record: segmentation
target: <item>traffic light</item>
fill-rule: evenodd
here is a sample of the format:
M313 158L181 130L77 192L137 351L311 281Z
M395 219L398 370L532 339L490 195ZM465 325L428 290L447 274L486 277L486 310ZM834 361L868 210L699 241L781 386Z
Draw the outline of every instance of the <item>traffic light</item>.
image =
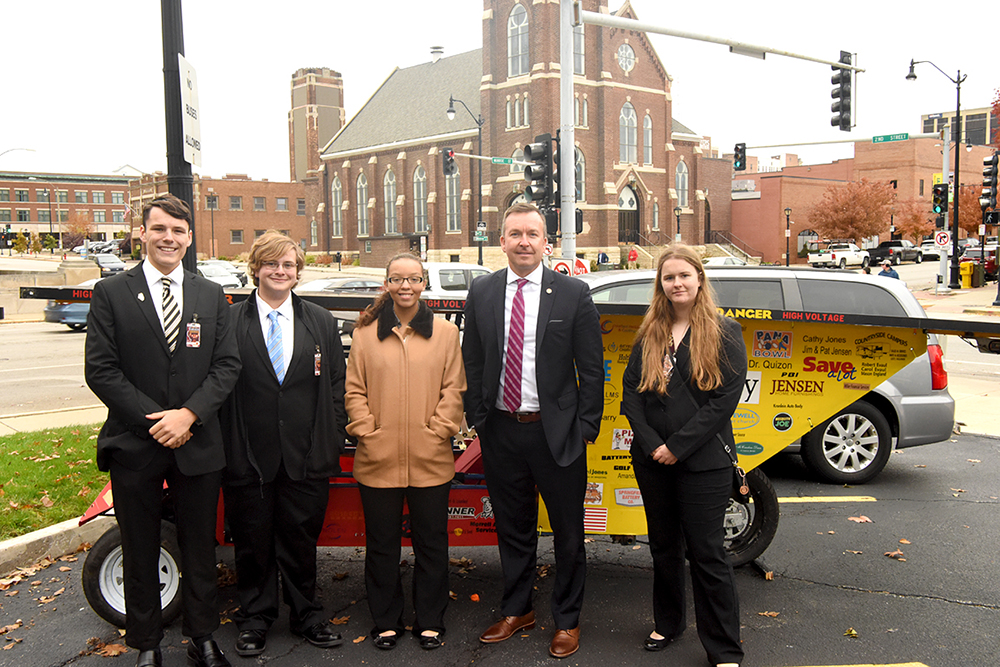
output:
M550 201L551 205L557 209L561 209L560 184L560 158L561 160L559 131L557 131L552 152L552 181Z
M446 176L454 175L458 170L455 161L455 153L453 149L449 148L445 148L442 150L443 162L443 174Z
M831 125L845 131L851 131L851 70L832 66L835 72L830 81L837 86L831 91L831 97L836 101L831 105L831 109L835 114L831 120ZM849 52L841 51L839 62L848 65L852 65L852 56Z
M552 181L552 139L550 134L543 134L535 137L534 142L526 146L524 150L524 159L533 163L525 167L525 180L530 183L525 189L525 195L528 200L542 206L551 202L551 196L553 192Z
M542 207L541 212L545 220L547 236L556 237L560 234L559 221L559 211L552 207Z
M935 219L935 228L940 230L944 229L944 216L938 215Z
M735 145L734 152L733 167L734 171L742 171L746 170L746 143L738 143Z
M935 214L941 215L947 212L948 204L948 191L949 187L947 183L934 184L932 190L932 209Z
M997 202L998 168L998 154L996 153L983 159L983 187L980 200L981 209L984 211L989 208L996 208Z

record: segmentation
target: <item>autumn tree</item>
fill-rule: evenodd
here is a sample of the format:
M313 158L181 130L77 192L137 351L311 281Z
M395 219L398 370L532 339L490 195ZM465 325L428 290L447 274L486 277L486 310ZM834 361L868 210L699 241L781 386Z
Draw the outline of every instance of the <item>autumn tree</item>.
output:
M23 254L27 251L28 247L28 241L24 234L19 231L17 233L13 243L13 250L19 254Z
M992 103L991 114L995 119L1000 119L1000 88L995 90L995 96ZM1000 125L989 124L992 129L992 135L990 138L992 144L995 149L1000 150Z
M45 249L49 249L52 255L54 248L56 248L58 244L55 238L50 234L45 234L43 241L43 245Z
M914 199L898 200L894 207L894 220L895 232L903 238L907 238L920 245L924 237L933 234L935 228L934 223L930 218L931 214L926 200Z
M841 185L830 186L824 193L822 200L811 208L808 216L811 226L828 238L845 239L853 239L858 243L865 238L878 235L888 229L891 211L894 199L892 184L887 181L869 181L866 177L860 180Z
M93 231L93 227L90 221L88 214L84 212L77 212L63 225L64 233L64 247L68 248L72 248L83 243L83 241L89 237Z
M36 233L31 235L31 241L30 245L32 253L37 255L42 251L43 247L41 236Z
M983 221L983 216L979 201L981 190L981 186L964 186L959 189L959 227L966 232L968 236L979 236L979 228ZM954 214L954 208L952 207L952 214Z

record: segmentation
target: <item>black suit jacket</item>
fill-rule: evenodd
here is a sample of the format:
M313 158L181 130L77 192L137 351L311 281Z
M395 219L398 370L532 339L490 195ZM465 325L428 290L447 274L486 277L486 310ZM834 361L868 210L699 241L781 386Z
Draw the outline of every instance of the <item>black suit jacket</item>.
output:
M96 458L100 469L107 472L111 459L135 471L148 464L161 445L148 434L153 423L144 415L168 409L190 408L199 418L192 428L192 438L173 451L179 471L188 476L218 471L226 464L217 412L236 382L240 365L227 299L220 286L188 271L183 274L183 310L176 352L171 356L141 265L95 284L88 317L85 362L86 383L110 410L98 437ZM199 347L186 346L187 324L197 321L201 326Z
M535 367L542 422L547 442L557 463L565 467L585 451L585 441L594 441L599 432L603 409L603 349L598 313L585 283L545 268L543 272L536 333ZM468 386L464 399L468 423L482 426L495 404L500 390L504 345L506 269L475 279L470 287L466 303L463 350Z
M293 352L283 383L279 384L268 354L254 292L249 298L232 307L237 340L243 365L235 390L223 410L223 429L226 442L227 467L224 478L227 484L241 484L273 481L281 463L292 480L327 478L340 472L339 459L345 443L347 418L344 400L345 356L336 321L328 311L293 294L294 328ZM317 351L321 356L319 376L315 371L315 355Z

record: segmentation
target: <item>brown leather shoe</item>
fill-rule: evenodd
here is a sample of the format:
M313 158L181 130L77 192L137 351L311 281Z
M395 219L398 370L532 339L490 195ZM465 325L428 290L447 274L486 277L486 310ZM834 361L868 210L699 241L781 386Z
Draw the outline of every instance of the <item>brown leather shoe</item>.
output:
M497 643L505 640L509 638L515 633L521 630L531 629L535 627L535 616L533 611L529 611L528 613L522 616L507 616L488 628L478 639L483 643Z
M567 630L557 630L550 645L550 654L556 658L564 658L570 656L578 650L579 646L579 627Z

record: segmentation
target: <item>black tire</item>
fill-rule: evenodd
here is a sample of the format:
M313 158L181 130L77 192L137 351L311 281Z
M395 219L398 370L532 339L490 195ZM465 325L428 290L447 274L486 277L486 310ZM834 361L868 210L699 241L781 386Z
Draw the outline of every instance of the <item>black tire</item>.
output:
M870 265L870 260L867 256L862 259L862 263L861 266L862 270L866 268Z
M892 434L888 422L881 412L865 401L856 401L802 437L801 453L807 466L826 481L835 483L862 484L874 479L886 465L891 454Z
M898 266L901 262L901 254L894 253L892 256L892 263L894 266Z
M116 524L100 537L88 553L82 572L82 586L88 602L98 616L119 628L125 628L125 610L120 527ZM162 616L164 624L169 624L179 616L181 611L180 576L180 554L174 524L164 521L161 525L160 571Z
M915 263L918 264L922 263L923 259L923 257L922 253L918 253L915 260Z
M745 505L731 498L725 519L725 543L733 568L747 564L763 554L775 536L779 520L779 510L776 492L768 478L758 467L746 473L750 489L750 500Z
M86 325L85 323L72 323L67 325L71 330L75 331L79 331L85 329Z
M845 269L847 264L846 258L842 258L839 263L839 268L841 269Z

